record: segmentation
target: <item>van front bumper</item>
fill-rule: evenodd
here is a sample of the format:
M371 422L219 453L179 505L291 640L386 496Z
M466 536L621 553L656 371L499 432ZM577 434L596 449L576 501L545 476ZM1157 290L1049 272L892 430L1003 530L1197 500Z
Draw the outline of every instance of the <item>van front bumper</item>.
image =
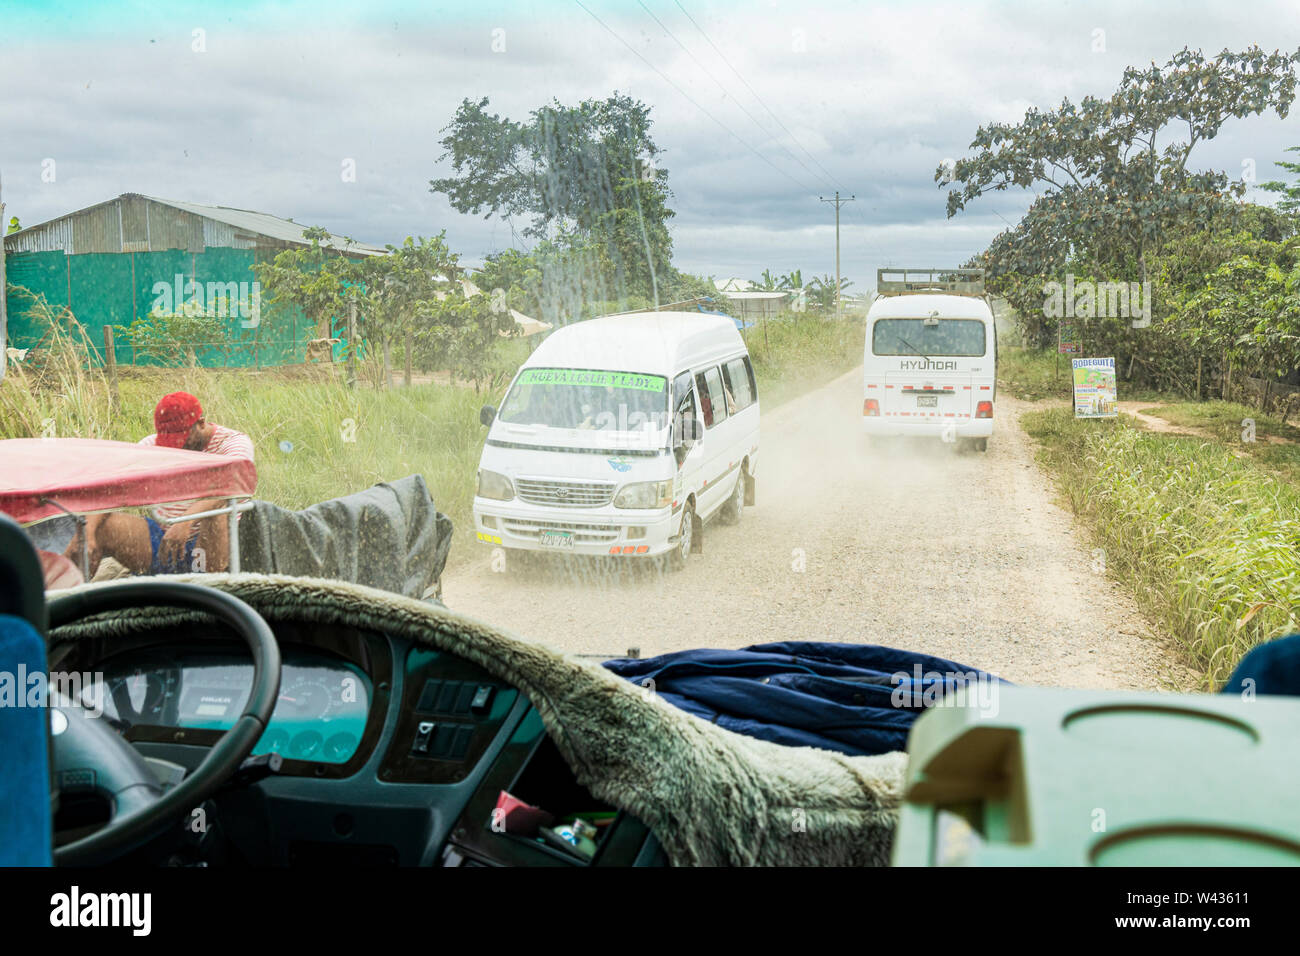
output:
M480 542L495 547L560 554L573 554L589 556L654 556L670 551L674 547L681 511L665 508L656 510L618 509L610 506L594 511L534 506L517 500L505 501L475 497L473 507L476 536ZM542 531L560 532L559 538L570 542L567 547L543 543Z
M863 416L863 430L866 435L883 437L900 436L931 437L941 439L947 436L953 438L985 438L993 435L993 418L972 419L968 418L934 421L910 421L900 418L873 416Z

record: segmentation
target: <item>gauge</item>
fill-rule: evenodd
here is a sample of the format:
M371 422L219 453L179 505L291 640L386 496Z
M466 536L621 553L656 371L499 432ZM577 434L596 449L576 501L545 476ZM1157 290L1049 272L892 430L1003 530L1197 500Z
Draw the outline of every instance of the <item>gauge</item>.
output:
M131 673L113 678L108 681L108 692L119 716L134 723L163 724L169 704L175 699L176 675L173 669L148 670L138 669Z
M331 708L335 695L323 680L299 678L288 682L281 688L274 717L278 719L291 720L309 720L325 716Z
M284 754L288 747L290 742L290 736L287 731L280 729L270 729L265 732L255 748L255 753L271 753Z
M289 746L289 755L297 759L311 759L321 748L323 741L322 735L314 731L304 731L293 736Z
M358 737L354 734L346 732L340 732L329 737L325 744L324 757L328 761L338 763L346 763L356 751L360 742Z

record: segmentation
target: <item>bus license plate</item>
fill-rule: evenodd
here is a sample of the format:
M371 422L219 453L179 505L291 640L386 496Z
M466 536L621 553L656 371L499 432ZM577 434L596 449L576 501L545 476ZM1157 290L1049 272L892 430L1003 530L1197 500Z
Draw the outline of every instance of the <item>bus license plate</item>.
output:
M545 548L552 548L573 550L573 536L571 532L557 531L540 531L539 544Z
M938 396L936 395L922 395L917 397L917 406L923 408L936 408Z

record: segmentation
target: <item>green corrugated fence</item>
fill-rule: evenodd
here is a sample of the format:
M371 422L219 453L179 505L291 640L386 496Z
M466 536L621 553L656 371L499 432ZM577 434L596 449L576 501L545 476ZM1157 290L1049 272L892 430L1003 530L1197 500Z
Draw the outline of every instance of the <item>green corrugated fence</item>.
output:
M208 247L202 254L180 250L68 255L61 251L13 253L7 256L8 312L8 346L16 348L36 347L45 331L28 314L32 303L14 287L22 287L45 298L52 307L69 306L94 345L96 362L102 362L104 326L127 326L136 318L146 317L160 299L173 308L194 297L194 282L201 290L206 304L208 289L232 295L239 308L231 314L213 316L212 343L196 350L198 365L242 367L304 363L307 342L316 336L315 324L296 307L273 307L262 299L257 319L251 318L256 277L252 267L260 255L253 250ZM115 335L115 355L120 364L161 364L157 359L136 355L120 332ZM162 294L160 283L168 286L168 294ZM181 296L177 302L178 277Z

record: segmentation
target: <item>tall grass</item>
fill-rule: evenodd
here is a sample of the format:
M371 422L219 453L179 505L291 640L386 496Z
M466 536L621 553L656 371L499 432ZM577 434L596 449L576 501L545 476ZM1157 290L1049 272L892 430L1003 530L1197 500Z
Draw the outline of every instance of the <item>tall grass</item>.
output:
M754 367L761 401L765 407L772 407L835 378L859 364L862 360L865 324L861 319L830 320L812 316L787 314L779 318L762 321L745 331L744 336Z
M1054 409L1026 414L1021 421L1029 433L1042 442L1041 458L1056 472L1064 493L1104 550L1106 570L1130 586L1142 607L1179 641L1210 687L1221 685L1243 654L1260 643L1300 628L1300 488L1283 481L1248 457L1239 457L1218 442L1141 430L1120 421L1075 421L1069 409Z

